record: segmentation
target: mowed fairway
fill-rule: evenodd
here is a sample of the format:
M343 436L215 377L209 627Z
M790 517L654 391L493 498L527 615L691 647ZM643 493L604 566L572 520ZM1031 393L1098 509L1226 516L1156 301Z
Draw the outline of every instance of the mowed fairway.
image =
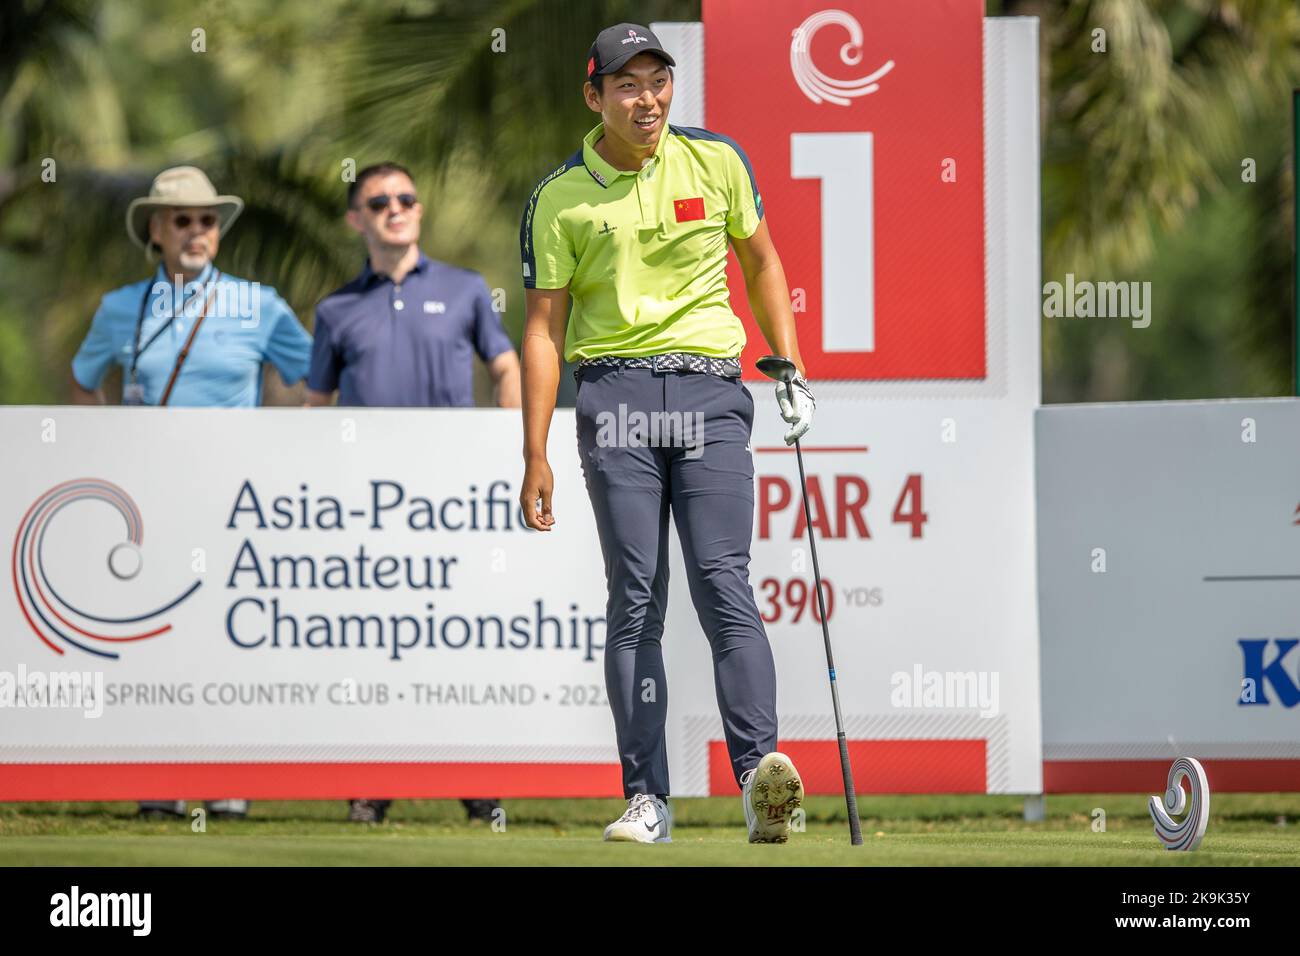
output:
M485 823L469 824L455 801L398 801L383 826L349 824L343 801L255 802L249 820L207 822L206 832L193 832L189 821L138 821L133 803L0 804L0 865L180 865L443 866L456 865L808 865L1100 865L1109 866L1195 865L1300 866L1300 794L1215 794L1207 837L1195 853L1170 853L1157 844L1142 794L1049 796L1045 822L1024 823L1021 798L998 796L909 796L862 798L864 847L849 847L842 800L825 797L806 800L807 826L785 846L748 846L736 798L675 800L674 844L652 846L603 844L602 827L622 811L622 801L506 800L503 831ZM1093 831L1094 809L1105 810L1105 832Z

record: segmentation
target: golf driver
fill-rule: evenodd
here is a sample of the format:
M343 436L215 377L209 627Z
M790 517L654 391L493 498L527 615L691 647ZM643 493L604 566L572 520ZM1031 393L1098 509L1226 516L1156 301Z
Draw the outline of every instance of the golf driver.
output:
M862 840L855 791L837 687L836 676L813 530L813 524L800 443L796 438L795 444L807 531L813 565L816 592L827 661L851 839L852 845L862 845ZM785 384L790 401L794 402L793 380L799 373L792 360L784 357L770 355L759 359L756 363L758 370L770 378Z

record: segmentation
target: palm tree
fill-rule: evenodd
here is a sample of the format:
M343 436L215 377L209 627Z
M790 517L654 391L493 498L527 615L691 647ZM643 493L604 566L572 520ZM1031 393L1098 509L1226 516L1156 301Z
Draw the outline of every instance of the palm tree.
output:
M1252 306L1271 319L1239 324L1229 312L1207 317L1199 329L1185 313L1157 315L1164 328L1146 337L1167 347L1149 349L1113 327L1044 323L1044 395L1050 400L1186 397L1225 394L1277 394L1289 388L1289 324L1278 321L1291 290L1276 262L1288 243L1285 201L1292 189L1280 137L1260 134L1285 127L1290 87L1300 82L1300 10L1292 0L1083 0L1069 4L1044 0L1012 0L988 5L999 15L1039 15L1043 50L1043 270L1045 280L1073 274L1114 279L1146 275L1162 239L1190 226L1206 201L1220 198L1250 206L1255 217L1247 234L1267 241L1251 258L1260 264ZM1226 343L1246 341L1261 361L1242 364L1243 375L1214 383L1205 368L1223 353L1204 338L1207 333ZM1241 161L1255 158L1261 174L1251 189L1241 190ZM1223 250L1225 271L1247 249ZM1157 365L1179 363L1176 385ZM1165 289L1158 301L1175 302L1179 290ZM1193 283L1199 277L1170 275L1170 281ZM1159 390L1142 389L1144 379Z

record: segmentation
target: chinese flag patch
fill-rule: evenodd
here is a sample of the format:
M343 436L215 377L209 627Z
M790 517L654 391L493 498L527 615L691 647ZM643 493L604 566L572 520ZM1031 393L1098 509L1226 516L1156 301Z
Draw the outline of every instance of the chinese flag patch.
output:
M703 220L705 216L704 202L702 197L682 199L674 200L674 210L676 222L683 222L697 220Z

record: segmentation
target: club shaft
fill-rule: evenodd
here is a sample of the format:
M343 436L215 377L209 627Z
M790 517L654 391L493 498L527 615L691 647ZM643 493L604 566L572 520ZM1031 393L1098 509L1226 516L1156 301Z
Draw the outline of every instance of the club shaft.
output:
M813 564L816 595L824 641L846 802L852 845L861 845L862 839L854 785L839 696L834 662L813 528L813 523L800 442L796 438L795 445L807 532ZM787 388L793 404L793 387L787 382Z

